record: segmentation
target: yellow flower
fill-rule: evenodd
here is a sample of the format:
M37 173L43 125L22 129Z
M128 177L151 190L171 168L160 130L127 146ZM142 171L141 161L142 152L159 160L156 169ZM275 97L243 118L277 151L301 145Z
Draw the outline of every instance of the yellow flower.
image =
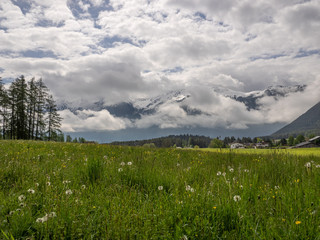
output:
M283 218L282 217L282 222L285 222L287 220Z
M297 225L301 224L301 221L296 221L295 224Z
M216 206L214 206L213 209L216 209Z

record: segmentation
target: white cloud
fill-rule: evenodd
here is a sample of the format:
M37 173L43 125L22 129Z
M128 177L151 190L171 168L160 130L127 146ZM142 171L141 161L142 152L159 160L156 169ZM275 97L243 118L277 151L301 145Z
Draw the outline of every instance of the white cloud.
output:
M107 110L103 110L98 112L89 110L77 111L77 115L73 113L68 110L58 111L63 120L61 127L62 131L69 132L96 131L107 130L117 130L124 129L126 124L124 120L117 118L113 117Z
M42 77L56 97L93 101L103 98L109 105L135 98L155 96L173 89L192 89L192 100L188 99L190 107L209 113L190 116L176 104L165 105L153 116L146 116L134 123L139 127L154 125L165 127L193 125L214 126L224 126L230 128L243 128L252 123L268 123L289 120L318 99L320 52L320 2L299 0L259 0L254 2L247 0L177 0L155 1L114 0L106 1L96 0L84 1L50 0L46 1L38 0L21 1L16 5L9 1L0 1L0 70L3 78L14 77L21 75ZM271 99L265 102L265 109L261 112L247 112L245 106L230 99L212 95L209 90L213 87L223 87L238 91L251 91L279 84L283 85L304 84L310 85L306 92L290 96L286 100L275 102ZM278 117L282 104L297 106L294 110L285 110L283 119ZM86 123L78 119L80 112L75 118L79 126ZM19 9L23 4L27 4L31 8ZM296 96L303 100L297 103ZM69 118L75 117L70 114L65 114ZM92 121L101 117L97 115Z

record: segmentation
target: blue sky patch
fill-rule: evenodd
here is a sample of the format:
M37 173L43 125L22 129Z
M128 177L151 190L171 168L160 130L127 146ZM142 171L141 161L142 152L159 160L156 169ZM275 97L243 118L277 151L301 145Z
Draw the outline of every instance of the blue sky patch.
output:
M24 15L29 12L32 6L29 1L21 0L12 0L12 3L20 8L22 12Z
M300 49L298 53L295 57L296 58L309 57L307 56L314 55L320 55L320 51L319 49L309 50Z
M27 51L21 52L21 54L23 57L34 58L57 58L57 56L51 51L34 50L29 50Z

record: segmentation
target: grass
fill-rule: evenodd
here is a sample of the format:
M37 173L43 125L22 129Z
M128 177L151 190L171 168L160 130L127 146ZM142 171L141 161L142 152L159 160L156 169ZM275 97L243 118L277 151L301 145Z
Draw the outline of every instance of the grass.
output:
M194 149L196 150L212 152L225 153L231 152L235 153L244 154L257 154L261 155L280 154L285 154L303 156L312 156L312 155L316 156L320 156L320 148L305 148L285 149L254 149L250 148L244 149L237 149L221 148L223 149L215 148L202 148L200 149Z
M230 151L215 152L167 149L153 149L96 145L19 141L0 141L0 239L320 239L319 197L320 181L320 156L315 154L311 155L300 155L293 152L270 151L262 154L258 151L249 153Z

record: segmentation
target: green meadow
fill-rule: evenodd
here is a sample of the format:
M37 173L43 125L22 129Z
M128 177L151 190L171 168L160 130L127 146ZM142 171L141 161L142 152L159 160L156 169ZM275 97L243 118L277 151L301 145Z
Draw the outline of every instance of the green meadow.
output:
M300 151L281 151L200 151L177 149L150 149L139 147L123 147L115 146L23 141L0 141L0 239L320 239L320 155L318 149L309 154L296 154Z

